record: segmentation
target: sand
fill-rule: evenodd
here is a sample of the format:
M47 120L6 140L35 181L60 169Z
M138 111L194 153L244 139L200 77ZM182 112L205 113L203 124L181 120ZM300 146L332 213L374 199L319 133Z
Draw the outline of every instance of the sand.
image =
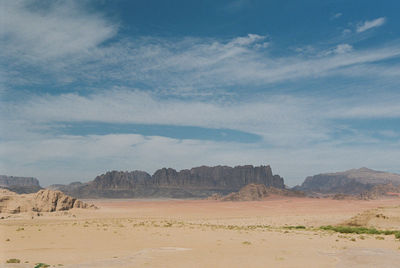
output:
M367 210L373 210L379 207L394 207L400 205L400 199L376 200L369 201L355 200L338 200L284 197L271 197L264 201L242 202L224 202L208 200L84 200L97 205L98 210L75 209L64 212L34 214L0 215L5 218L0 220L0 267L32 267L39 262L61 267L397 267L400 262L400 241L393 236L342 234L319 230L318 226L341 223ZM20 259L20 264L4 264L11 258ZM302 225L308 229L291 229L286 227ZM378 210L389 211L397 217L398 210Z

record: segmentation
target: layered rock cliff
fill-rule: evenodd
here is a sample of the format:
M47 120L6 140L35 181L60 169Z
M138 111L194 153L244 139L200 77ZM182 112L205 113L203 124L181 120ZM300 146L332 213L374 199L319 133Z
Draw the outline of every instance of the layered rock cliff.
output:
M43 188L41 188L37 179L32 177L20 177L10 176L0 175L0 187L2 188L6 188L14 192L21 193L33 193L38 191Z
M227 194L239 190L244 186L251 183L262 184L271 187L284 188L284 180L278 175L273 175L270 166L261 166L255 167L250 165L233 167L223 166L217 166L213 167L203 166L179 171L169 168L165 168L158 170L151 176L147 173L142 171L125 172L119 171L111 171L96 177L93 181L80 185L76 183L72 185L52 186L52 189L58 189L70 195L77 197L88 197L92 198L105 197L121 198L134 197L161 197L184 198L206 197L214 193Z
M353 169L342 172L320 174L306 178L302 185L294 188L294 189L308 192L327 194L342 194L366 196L373 192L374 193L379 193L384 194L384 189L389 189L388 187L376 187L380 185L391 185L392 189L397 189L397 186L400 186L400 174L389 173L365 168L361 168L359 169ZM376 189L382 189L379 191Z

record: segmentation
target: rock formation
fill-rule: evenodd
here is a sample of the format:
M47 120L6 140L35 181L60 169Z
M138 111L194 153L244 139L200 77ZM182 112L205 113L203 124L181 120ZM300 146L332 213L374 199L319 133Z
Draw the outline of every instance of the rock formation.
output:
M237 192L229 194L221 198L221 201L258 201L268 196L268 191L266 186L262 184L249 184L242 188Z
M301 186L294 187L294 189L303 191L308 193L329 194L356 195L363 199L367 199L384 195L388 192L393 191L398 191L400 184L400 175L396 174L372 170L367 168L361 168L359 169L353 169L343 172L320 174L306 178Z
M398 230L400 225L400 206L391 206L389 207L380 207L364 211L341 223L341 225L348 226L365 227L370 228L374 228L382 230Z
M223 166L217 166L213 167L203 166L179 171L169 168L158 169L151 177L148 173L141 171L126 172L118 171L111 171L96 177L94 180L83 184L74 183L73 185L52 185L52 189L60 190L70 195L77 197L92 198L107 197L111 198L146 197L198 198L199 197L203 198L212 195L213 193L226 194L240 190L245 185L252 183L279 188L284 188L284 180L278 175L273 175L270 166L262 166L254 167L250 165L233 167Z
M39 184L39 182L36 178L30 177L19 177L0 175L0 187L8 189L14 192L21 193L32 193L36 192L41 189L42 189Z
M0 213L5 213L14 214L24 212L28 212L32 211L37 212L48 212L61 211L68 210L74 208L95 208L95 206L87 204L70 196L66 195L60 191L46 190L41 190L36 193L28 194L18 194L5 189L0 189Z
M379 184L375 185L370 189L361 193L360 196L361 199L369 200L370 199L378 199L384 197L400 197L400 185L396 186L391 183L387 183L389 184Z
M233 201L259 201L269 196L276 195L282 196L301 197L305 197L304 193L297 191L272 187L268 187L262 184L248 184L242 188L237 192L231 193L225 196L219 196L215 194L208 198L210 200Z

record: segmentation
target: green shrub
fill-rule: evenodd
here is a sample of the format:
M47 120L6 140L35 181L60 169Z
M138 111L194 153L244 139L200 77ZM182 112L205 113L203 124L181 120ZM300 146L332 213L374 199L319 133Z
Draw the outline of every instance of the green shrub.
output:
M296 225L298 226L285 226L282 228L289 229L306 229L306 227L301 225Z
M50 265L43 263L38 263L36 264L35 264L34 268L45 268L50 267Z
M11 258L13 259L9 259L5 262L8 263L20 263L20 260L19 259Z
M400 231L398 231L395 233L395 237L396 239L400 239Z
M359 227L343 226L333 226L330 225L326 226L321 226L320 229L325 230L327 230L341 233L345 233L366 234L374 234L392 235L394 234L396 238L400 239L400 231L388 230L378 230L374 228Z

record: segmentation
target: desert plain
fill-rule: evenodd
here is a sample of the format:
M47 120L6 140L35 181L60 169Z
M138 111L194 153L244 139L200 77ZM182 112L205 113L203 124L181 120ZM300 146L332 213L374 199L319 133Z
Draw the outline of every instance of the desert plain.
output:
M400 230L400 198L395 198L380 200L340 200L294 197L271 196L261 201L235 202L223 202L215 200L185 200L157 199L153 200L111 199L84 200L85 202L95 204L99 209L77 209L45 213L23 213L12 215L2 214L0 222L0 267L35 267L39 262L54 267L399 267L400 259L400 242L394 235L346 234L320 229L320 226L343 224L356 217L363 225L384 230ZM18 259L20 263L5 263L11 259Z

